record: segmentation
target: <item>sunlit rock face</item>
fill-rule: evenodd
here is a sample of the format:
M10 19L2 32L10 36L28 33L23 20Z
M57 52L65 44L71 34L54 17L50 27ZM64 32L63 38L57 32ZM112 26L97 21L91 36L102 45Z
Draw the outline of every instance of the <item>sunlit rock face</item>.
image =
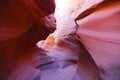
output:
M120 80L120 62L119 60L120 56L119 52L120 52L120 23L119 24L120 18L120 0L54 0L23 0L19 1L15 0L11 0L9 1L0 1L0 12L1 10L0 17L0 55L1 53L0 62L0 80ZM56 4L56 9L55 6L55 2Z
M55 19L56 17L56 29L54 33L50 34L46 40L44 41L39 41L38 46L48 51L48 55L56 59L57 60L78 60L79 64L75 76L72 80L102 80L100 79L107 80L118 80L120 79L119 74L120 76L120 69L119 65L120 61L119 60L120 56L119 52L120 47L119 43L120 39L119 34L120 36L120 31L119 27L120 25L118 21L119 21L120 13L119 15L120 9L120 5L119 7L120 2L116 0L117 1L111 0L112 1L96 0L66 0L62 1L60 0L56 0ZM79 56L79 61L78 58L78 54ZM78 43L76 43L77 41L78 39Z

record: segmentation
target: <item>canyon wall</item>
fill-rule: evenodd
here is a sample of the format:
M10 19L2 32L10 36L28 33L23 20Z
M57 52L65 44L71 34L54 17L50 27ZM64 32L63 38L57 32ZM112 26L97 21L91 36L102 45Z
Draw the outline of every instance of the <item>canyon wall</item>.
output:
M120 0L54 0L20 0L22 1L15 0L3 1L1 0L0 3L0 59L0 80L120 80L120 60L119 62L120 55L120 22L119 24L120 18Z

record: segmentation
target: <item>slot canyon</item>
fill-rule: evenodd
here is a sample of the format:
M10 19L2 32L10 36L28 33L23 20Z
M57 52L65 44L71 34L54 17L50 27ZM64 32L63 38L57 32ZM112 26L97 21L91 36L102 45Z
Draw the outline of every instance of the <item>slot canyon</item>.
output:
M120 22L120 0L0 0L0 80L120 80Z

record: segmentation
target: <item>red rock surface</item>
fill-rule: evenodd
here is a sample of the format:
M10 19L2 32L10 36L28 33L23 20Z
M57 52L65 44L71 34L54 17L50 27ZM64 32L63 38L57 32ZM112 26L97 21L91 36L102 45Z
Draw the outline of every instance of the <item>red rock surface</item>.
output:
M119 24L120 18L120 0L55 0L57 1L51 0L12 0L6 1L1 0L0 3L0 80L120 80L120 60L119 62L120 55L120 22ZM56 9L55 7L56 4Z

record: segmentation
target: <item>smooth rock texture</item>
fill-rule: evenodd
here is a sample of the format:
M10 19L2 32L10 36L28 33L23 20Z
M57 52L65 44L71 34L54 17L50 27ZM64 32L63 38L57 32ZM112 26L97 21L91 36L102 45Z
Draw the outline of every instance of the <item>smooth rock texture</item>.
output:
M41 80L71 80L73 77L75 73L77 65L71 65L67 67L66 67L62 69L62 68L52 70L48 70L41 72Z
M118 0L54 0L20 0L22 1L14 0L5 1L0 0L0 12L1 10L0 17L0 80L120 80L120 34L120 1Z
M120 56L119 52L120 46L119 44L120 40L119 34L120 30L119 27L120 25L118 21L119 21L120 13L119 15L120 9L119 3L120 4L119 0L114 1L114 0L107 1L101 0L63 0L65 1L56 0L56 8L55 12L56 22L57 23L55 32L49 35L48 38L52 36L54 38L48 39L46 39L43 44L44 45L46 45L46 47L41 47L44 49L48 51L48 55L55 58L59 60L65 59L69 60L71 59L76 60L78 59L74 56L78 56L78 54L82 54L83 57L79 58L79 62L78 72L76 73L77 77L72 79L78 80L82 79L83 80L101 80L102 77L103 79L104 80L108 79L113 80L119 80L119 78L114 78L114 75L108 75L109 73L108 69L110 69L114 70L116 68L113 66L119 66L120 62L119 60ZM78 19L75 24L75 19L81 14L88 10L89 9L94 9L95 7L99 7L99 8L91 13L84 13L89 15L85 16L83 14L83 18L82 19ZM103 77L102 69L103 71L107 73L108 71L107 77L110 76L112 76L110 79ZM81 46L81 48L80 50L78 46L78 43L75 43L77 39L78 40L85 46ZM118 76L120 75L119 71L119 67L117 67L118 72L111 72L113 71L109 72L115 74ZM100 7L96 5L102 4L100 3L104 4L104 5ZM46 49L46 48L48 44L50 48ZM42 43L38 42L40 43L39 47L42 46ZM60 43L64 45L64 46L59 45ZM86 49L87 50L82 50L82 49ZM85 59L85 58L89 58L90 59ZM65 6L61 6L61 4L63 5ZM79 52L81 49L80 53ZM86 55L89 54L91 55ZM50 44L49 42L50 40Z

